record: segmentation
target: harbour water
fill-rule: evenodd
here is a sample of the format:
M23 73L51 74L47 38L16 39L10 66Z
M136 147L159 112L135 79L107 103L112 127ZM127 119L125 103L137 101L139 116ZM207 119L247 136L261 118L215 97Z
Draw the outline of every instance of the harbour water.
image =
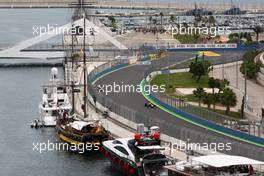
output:
M55 128L31 129L30 124L34 119L38 117L38 105L41 99L42 91L41 85L48 82L51 67L22 67L14 68L10 68L0 68L0 159L0 176L59 176L63 175L68 176L76 175L116 176L118 175L110 166L109 162L101 154L88 154L84 155L61 150L59 151L46 151L41 153L33 147L38 143L57 143L57 138ZM0 10L0 28L1 44L9 43L13 44L26 39L32 37L32 26L37 25L57 24L60 25L70 21L72 10L59 9L53 10L42 9L28 10L21 10ZM35 59L25 59L19 60L1 59L0 63L29 62L39 62ZM62 69L60 69L60 75L62 75Z
M30 122L34 119L38 117L38 104L41 99L41 85L49 80L50 68L27 68L0 68L0 122L0 174L2 176L35 176L39 175L44 176L59 176L63 175L67 176L78 175L83 175L90 176L94 175L99 176L116 176L118 175L110 166L108 161L101 154L85 154L85 155L74 153L67 151L45 151L41 153L33 147L37 143L57 142L57 136L54 128L30 129Z

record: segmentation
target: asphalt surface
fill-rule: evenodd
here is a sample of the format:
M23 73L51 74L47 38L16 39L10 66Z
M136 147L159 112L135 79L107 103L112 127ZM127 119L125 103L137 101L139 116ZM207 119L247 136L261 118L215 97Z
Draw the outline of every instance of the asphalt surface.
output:
M149 109L144 106L146 100L141 93L131 92L122 92L118 93L111 93L104 96L108 97L115 102L134 110L136 110L138 114L143 114L143 115L158 121L161 119L164 121L177 127L181 127L189 129L192 131L196 131L219 139L223 139L223 142L228 142L232 143L232 152L223 152L226 153L240 155L250 157L255 159L264 160L264 150L260 148L247 143L238 141L232 138L227 137L215 132L209 131L205 129L184 121L180 119L175 117L168 113L158 108L154 109ZM139 85L144 77L144 73L152 66L149 65L136 65L116 71L100 79L96 84L99 85L113 85L113 81L114 82L119 85ZM153 62L152 67L162 67L174 64L181 61L194 57L194 55L189 53L170 53L166 59L162 59L158 61ZM254 150L258 151L258 154L254 153ZM165 131L168 129L161 129L161 131ZM181 138L181 140L186 140L185 138ZM198 142L197 140L192 142ZM262 152L262 156L261 156L260 152ZM227 58L229 56L226 54ZM207 140L203 142L208 142Z

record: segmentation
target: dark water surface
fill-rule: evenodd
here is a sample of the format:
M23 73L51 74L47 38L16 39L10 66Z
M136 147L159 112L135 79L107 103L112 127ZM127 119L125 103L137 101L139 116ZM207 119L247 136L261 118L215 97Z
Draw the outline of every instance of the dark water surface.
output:
M114 176L119 175L110 166L109 162L99 154L80 155L67 151L44 151L42 154L37 151L33 151L33 143L42 142L56 142L57 138L56 133L54 128L37 129L31 129L29 125L32 120L38 116L38 104L41 99L41 85L48 81L50 70L50 68L0 68L0 176L82 176Z

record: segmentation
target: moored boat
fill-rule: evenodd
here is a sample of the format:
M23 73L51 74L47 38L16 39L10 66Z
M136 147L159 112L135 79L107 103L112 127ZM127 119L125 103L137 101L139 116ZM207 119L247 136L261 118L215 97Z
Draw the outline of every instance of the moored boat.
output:
M102 142L108 140L110 136L110 134L103 126L101 122L102 121L96 120L84 121L84 120L76 118L74 114L73 116L67 114L67 112L64 112L61 118L57 120L57 124L56 127L59 138L64 142L68 143L68 144L77 146L81 146L85 147L85 151L98 151L100 147L102 144Z
M39 105L39 111L40 117L39 119L35 119L31 126L32 127L44 126L45 127L55 127L56 125L56 121L58 117L58 112L61 111L71 111L72 107L67 93L64 85L58 78L58 69L54 67L54 68L51 69L51 77L49 81L49 84L45 85L42 86L43 90L42 99Z
M240 156L236 156L219 154L220 155L210 155L195 157L193 158L189 161L180 161L175 164L176 165L166 166L168 168L169 172L169 176L239 176L260 175L264 175L264 173L260 171L255 170L254 167L255 166L264 164L264 162L259 161Z
M102 151L106 158L108 157L112 165L121 172L126 175L133 176L164 176L168 173L164 166L172 163L172 159L162 153L165 148L160 145L160 133L158 127L151 127L146 132L140 133L135 134L134 138L122 138L114 140L111 140L103 142L103 146Z

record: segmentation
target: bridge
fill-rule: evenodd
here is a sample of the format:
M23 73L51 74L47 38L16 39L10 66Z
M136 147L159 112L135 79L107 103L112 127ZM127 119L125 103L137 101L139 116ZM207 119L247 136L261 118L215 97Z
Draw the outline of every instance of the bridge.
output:
M27 51L29 52L23 51L23 50L36 44L44 41L54 37L58 35L64 35L64 33L59 33L53 29L42 34L27 40L21 42L12 47L0 51L0 58L64 58L65 54L64 50L62 51L58 51L50 52L50 50L42 51ZM115 39L106 32L92 22L86 19L85 18L86 23L86 27L84 28L91 28L95 30L101 37L107 40L119 49L121 50L125 50L128 48ZM72 25L79 26L83 27L83 23L84 19L80 19L73 22L74 23L69 23L60 27L58 31L67 31L71 30L72 26ZM91 47L87 47L90 49L91 51Z

